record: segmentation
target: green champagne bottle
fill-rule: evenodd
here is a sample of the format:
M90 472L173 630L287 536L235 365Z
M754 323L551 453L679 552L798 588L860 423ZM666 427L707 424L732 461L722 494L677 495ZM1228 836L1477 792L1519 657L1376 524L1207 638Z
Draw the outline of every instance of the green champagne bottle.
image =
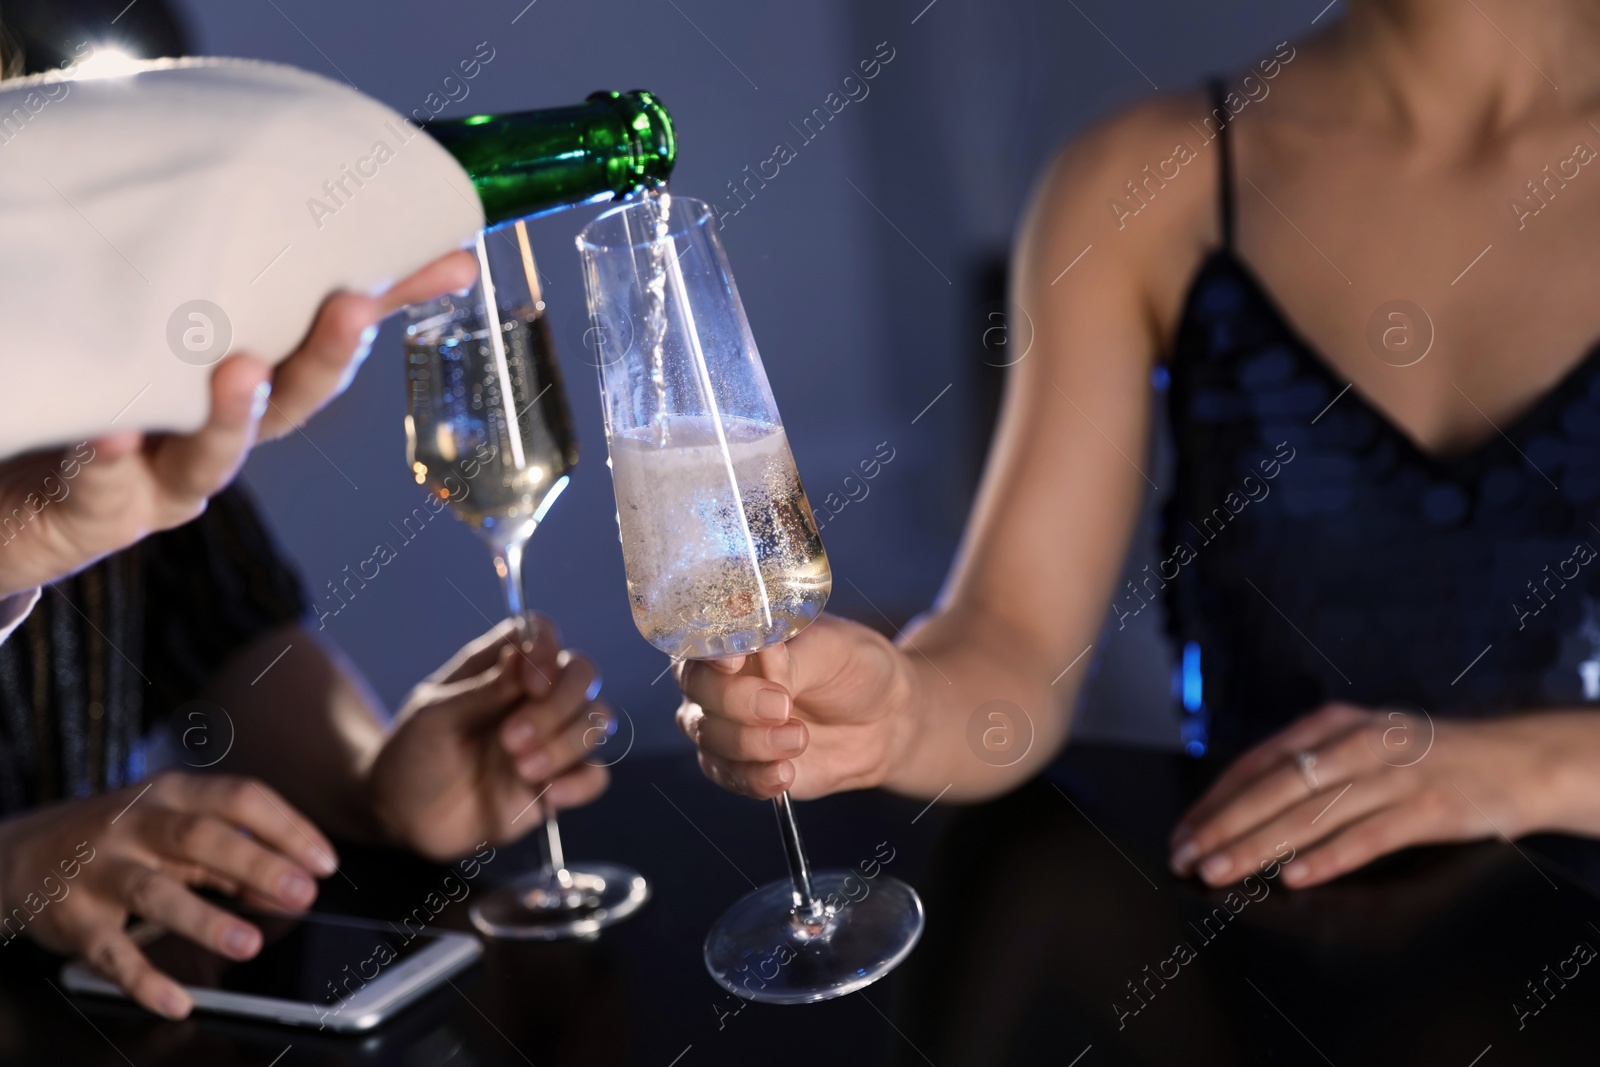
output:
M477 188L489 225L619 196L667 180L674 165L676 146L672 119L656 97L646 91L597 92L576 106L496 115L481 114L457 119L430 121L423 129L462 164Z

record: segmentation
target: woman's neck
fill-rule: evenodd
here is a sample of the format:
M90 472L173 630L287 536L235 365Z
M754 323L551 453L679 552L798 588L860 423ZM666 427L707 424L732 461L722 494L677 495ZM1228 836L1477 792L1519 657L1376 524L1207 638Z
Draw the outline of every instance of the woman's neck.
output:
M1600 5L1582 0L1353 0L1347 17L1329 37L1354 61L1376 104L1390 111L1395 121L1412 130L1457 131L1481 136L1524 121L1533 114L1584 111L1600 99Z

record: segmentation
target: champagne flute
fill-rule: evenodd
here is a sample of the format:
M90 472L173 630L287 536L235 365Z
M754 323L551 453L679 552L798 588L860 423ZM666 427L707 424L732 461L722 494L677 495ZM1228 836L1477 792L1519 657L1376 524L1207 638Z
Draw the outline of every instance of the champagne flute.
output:
M478 235L479 279L465 296L453 295L410 308L406 338L409 410L406 419L408 454L417 483L426 485L489 544L521 650L532 644L523 598L522 563L525 544L567 484L577 458L577 446L545 315L538 276L524 221ZM486 935L505 938L549 940L591 935L641 908L651 893L645 877L615 864L567 864L555 812L547 802L542 837L544 861L540 869L478 899L470 909L471 921Z
M794 636L821 612L831 588L830 568L707 204L656 190L596 218L577 237L600 368L607 434L632 615L644 638L676 660L751 654ZM712 928L703 950L711 977L740 998L773 1003L805 1003L841 996L876 981L906 957L922 933L922 902L908 885L887 876L811 869L787 792L773 801L791 877L760 887L734 904Z

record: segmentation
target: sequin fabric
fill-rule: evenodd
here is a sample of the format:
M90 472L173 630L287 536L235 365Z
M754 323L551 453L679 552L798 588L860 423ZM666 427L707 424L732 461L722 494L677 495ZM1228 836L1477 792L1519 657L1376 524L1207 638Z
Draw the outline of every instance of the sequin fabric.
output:
M1299 336L1251 269L1226 245L1209 255L1189 289L1170 369L1168 414L1176 448L1176 485L1163 512L1163 558L1144 583L1165 597L1170 633L1179 643L1197 642L1214 747L1235 751L1330 701L1422 709L1434 717L1496 716L1541 707L1581 705L1600 698L1600 349L1592 351L1527 413L1466 454L1445 460L1425 453L1343 379Z

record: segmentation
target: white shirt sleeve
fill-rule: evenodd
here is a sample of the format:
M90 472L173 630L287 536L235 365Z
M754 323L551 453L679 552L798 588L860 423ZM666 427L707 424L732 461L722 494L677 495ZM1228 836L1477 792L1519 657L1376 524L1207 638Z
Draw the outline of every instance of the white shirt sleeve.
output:
M35 588L0 599L0 644L4 643L18 626L26 619L41 596L41 587Z

